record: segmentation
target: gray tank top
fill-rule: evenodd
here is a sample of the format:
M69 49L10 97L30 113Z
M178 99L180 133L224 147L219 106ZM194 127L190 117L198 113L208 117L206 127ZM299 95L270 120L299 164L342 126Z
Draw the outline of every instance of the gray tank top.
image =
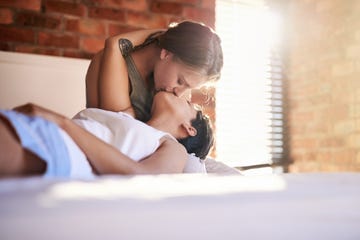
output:
M135 64L130 54L124 57L126 62L129 78L131 86L130 99L136 115L137 119L143 122L145 122L149 120L151 116L150 114L154 93L146 87L145 83L137 69Z

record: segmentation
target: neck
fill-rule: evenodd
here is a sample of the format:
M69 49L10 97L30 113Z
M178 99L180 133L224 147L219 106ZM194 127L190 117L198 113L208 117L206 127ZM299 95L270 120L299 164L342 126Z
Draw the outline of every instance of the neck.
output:
M146 123L150 126L161 131L166 132L170 134L177 139L180 138L179 131L179 126L172 121L169 121L169 119L172 119L171 116L159 115L157 116L152 116L151 119Z
M160 51L161 49L154 43L147 46L132 53L132 56L135 63L137 69L142 77L143 80L148 84L149 77L153 72L156 61L160 58Z

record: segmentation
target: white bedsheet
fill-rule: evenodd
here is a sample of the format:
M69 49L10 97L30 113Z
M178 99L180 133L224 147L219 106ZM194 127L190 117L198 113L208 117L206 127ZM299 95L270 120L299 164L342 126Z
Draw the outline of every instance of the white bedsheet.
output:
M321 174L292 174L261 176L247 176L235 175L227 176L196 174L129 176L131 177L108 176L89 181L79 180L45 180L41 178L9 179L0 181L0 239L153 239L298 239L360 239L360 174L350 173L325 173Z

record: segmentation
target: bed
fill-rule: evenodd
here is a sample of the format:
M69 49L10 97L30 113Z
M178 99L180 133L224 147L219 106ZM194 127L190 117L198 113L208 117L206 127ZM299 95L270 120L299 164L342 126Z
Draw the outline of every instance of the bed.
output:
M206 172L194 170L193 173L131 176L103 176L92 179L72 179L33 177L0 179L0 239L170 239L360 239L360 173L314 173L249 176L244 176L238 171L212 159L207 159L205 163ZM71 117L85 106L85 92L84 79L89 61L77 59L5 52L0 52L0 108L9 108L28 102L37 103L60 112Z

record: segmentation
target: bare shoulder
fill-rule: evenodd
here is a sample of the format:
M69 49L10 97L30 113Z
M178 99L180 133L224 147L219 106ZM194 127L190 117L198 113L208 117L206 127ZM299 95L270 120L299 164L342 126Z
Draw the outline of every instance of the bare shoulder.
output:
M185 148L179 143L175 140L168 137L163 137L160 141L160 145L154 153L145 159L139 162L144 168L146 173L179 173L183 172L187 159L187 153Z
M158 150L161 152L164 160L164 165L167 165L169 170L170 169L172 170L168 172L183 172L184 169L188 158L188 155L186 150L185 147L175 140L170 138L166 137L160 146Z
M169 137L165 136L166 137L161 138L160 148L165 151L170 152L173 154L177 153L177 156L186 158L187 154L185 147L175 140Z

